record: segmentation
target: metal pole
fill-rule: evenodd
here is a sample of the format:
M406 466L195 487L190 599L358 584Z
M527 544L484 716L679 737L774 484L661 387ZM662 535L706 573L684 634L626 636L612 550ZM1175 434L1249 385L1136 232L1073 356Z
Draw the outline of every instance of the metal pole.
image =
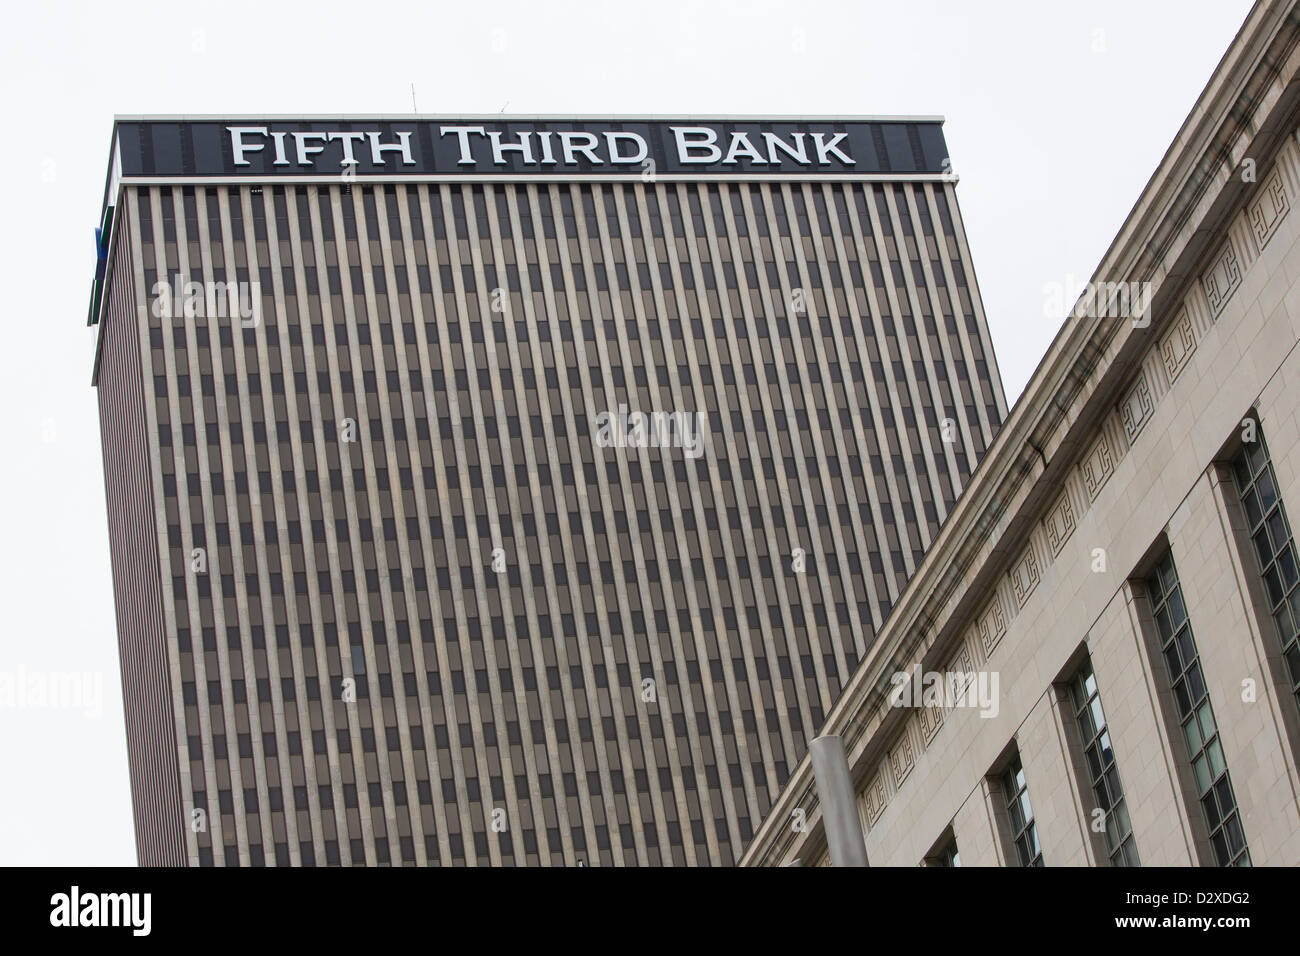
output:
M864 837L859 820L849 767L842 738L836 734L815 738L810 744L810 754L831 862L836 867L868 867Z

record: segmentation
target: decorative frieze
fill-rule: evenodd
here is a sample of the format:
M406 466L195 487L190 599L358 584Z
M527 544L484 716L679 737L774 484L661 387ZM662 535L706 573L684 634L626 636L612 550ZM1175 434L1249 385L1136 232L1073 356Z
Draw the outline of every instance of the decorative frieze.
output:
M977 620L976 629L980 643L987 658L1006 631L1006 622L1005 613L1000 599L996 595L990 604Z
M1053 556L1059 555L1066 542L1076 527L1076 519L1067 489L1063 491L1044 519L1044 526Z
M1029 597L1037 586L1041 575L1037 560L1031 543L1025 550L1021 557L1009 572L1018 606L1023 608Z
M1175 381L1187 364L1197 345L1195 327L1188 309L1184 307L1161 343L1159 350L1170 382Z
M1279 170L1275 170L1262 186L1258 199L1249 207L1248 218L1259 247L1261 251L1272 237L1281 221L1290 208L1285 184Z
M1210 306L1213 316L1217 317L1241 282L1243 275L1230 237L1202 278L1202 284Z
M894 749L890 751L889 758L895 785L899 787L915 765L915 756L911 739L905 728L901 737Z
M1131 444L1134 441L1149 419L1154 409L1154 403L1144 374L1140 372L1137 379L1129 389L1119 406L1120 417L1124 427L1126 436Z
M974 667L968 646L963 642L954 654L947 668L953 688L953 692L950 698L945 701L945 706L950 710L961 697L965 690L975 679Z
M923 706L919 708L918 719L925 743L929 744L942 726L944 718L944 710L941 706Z
M1079 466L1090 500L1095 501L1098 494L1114 471L1114 461L1108 438L1103 432Z
M869 824L874 824L882 814L887 802L885 788L881 773L877 771L863 794L864 807Z

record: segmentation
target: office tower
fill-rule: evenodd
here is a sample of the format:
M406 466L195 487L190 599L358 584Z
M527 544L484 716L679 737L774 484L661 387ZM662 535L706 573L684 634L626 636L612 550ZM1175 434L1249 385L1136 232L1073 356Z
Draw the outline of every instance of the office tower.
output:
M421 118L118 119L90 315L100 328L96 363L137 836L141 863L238 864L720 865L736 862L938 531L1007 413L937 119L470 119Z

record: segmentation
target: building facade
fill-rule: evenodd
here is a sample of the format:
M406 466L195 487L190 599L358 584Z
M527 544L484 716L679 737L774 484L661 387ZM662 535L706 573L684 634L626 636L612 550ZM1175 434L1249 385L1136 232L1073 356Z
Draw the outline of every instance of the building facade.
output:
M1300 225L1294 209L1300 194L1300 16L1294 3L1256 5L908 587L821 731L844 737L871 865L1295 865L1300 862L1300 648L1300 590L1294 530L1300 503ZM746 865L827 865L826 843L811 770L803 760L743 858Z
M96 365L137 839L142 864L728 864L738 859L944 523L1006 414L938 120L476 120L415 118L121 119L116 123L90 320L100 325Z

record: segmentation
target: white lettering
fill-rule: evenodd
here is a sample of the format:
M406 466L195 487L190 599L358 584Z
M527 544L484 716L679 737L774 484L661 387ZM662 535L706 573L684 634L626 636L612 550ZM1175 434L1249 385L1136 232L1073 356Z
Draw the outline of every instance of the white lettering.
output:
M809 161L804 140L805 134L801 132L792 134L795 143L793 147L784 142L775 133L765 132L763 136L768 150L768 162L776 164L781 161L777 155L778 151L784 152L791 158L802 164L806 165Z
M520 133L520 142L516 144L502 143L501 139L502 133L498 131L490 131L488 135L492 145L494 164L504 164L508 163L503 154L508 151L516 151L522 155L524 163L531 165L535 163L531 145L531 132L524 132Z
M245 144L243 138L246 134L259 134L263 136L268 136L267 127L227 127L231 137L231 142L235 165L251 165L250 161L244 157L246 153L252 151L260 151L264 148L264 144Z
M648 147L645 141L639 134L622 131L607 131L605 135L610 156L610 162L616 164L636 164L646 159L648 155ZM620 153L618 143L621 141L634 143L637 151L634 155L628 156Z
M833 138L828 142L823 141L825 133L816 132L812 134L819 161L823 165L829 162L828 155L834 153L844 164L854 165L856 161L840 150L836 144L845 139L847 134L843 132L834 134Z
M684 164L715 163L721 158L721 151L716 145L717 135L715 131L706 127L670 127L674 133L679 161ZM706 151L702 157L692 153L698 150Z
M552 131L543 131L538 134L542 149L542 164L547 165L556 163L551 140L552 135Z
M731 137L731 142L725 159L723 160L724 164L738 164L738 157L743 156L749 159L753 163L765 165L768 161L755 148L749 139L747 134L743 132L732 132Z
M457 136L460 152L459 165L474 164L474 160L469 142L469 136L475 134L482 136L487 136L484 127L480 126L451 127L445 126L440 128L440 136L445 136L449 133L453 133Z
M396 151L401 153L403 165L416 165L411 153L410 138L412 134L408 131L396 132L398 143L394 144L380 144L381 132L371 132L367 134L370 138L372 161L375 165L385 165L382 153Z
M275 132L271 134L275 145L275 159L273 165L291 165L286 155L285 146L285 141L286 133L282 132Z
M307 142L314 139L323 143L328 142L328 134L312 132L294 132L293 135L296 146L297 161L299 165L313 165L308 155L317 154L323 152L325 146L308 146Z
M330 132L329 141L340 140L343 144L343 158L340 165L353 165L358 162L354 155L353 142L363 142L366 138L366 134L362 132Z
M597 137L592 133L580 131L560 131L559 135L564 153L566 164L576 164L575 154L582 153L592 165L603 164L603 162L596 153L595 148L598 142Z
M151 893L81 893L79 887L74 884L69 893L57 893L50 898L51 910L49 921L52 927L131 927L134 937L149 936L151 931Z

